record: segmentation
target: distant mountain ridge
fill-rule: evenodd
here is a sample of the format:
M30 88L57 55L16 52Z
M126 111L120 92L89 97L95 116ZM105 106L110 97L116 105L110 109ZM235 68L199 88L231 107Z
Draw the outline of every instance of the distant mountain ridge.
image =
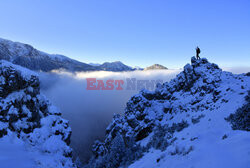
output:
M133 67L124 64L120 61L110 62L104 62L103 64L95 63L89 63L89 64L81 62L59 54L50 54L38 50L31 45L18 42L13 42L13 41L0 38L0 59L5 60L24 67L30 69L30 70L47 72L58 69L62 69L73 72L78 71L108 71L119 72L126 71L143 70L164 69L168 69L160 64L155 64L149 67L145 68L141 68L137 66Z
M165 70L169 69L164 66L159 64L153 64L153 65L145 68L144 70L164 70L165 68Z
M50 71L54 69L65 69L71 71L85 71L96 70L96 68L85 63L84 63L74 60L62 55L50 54L45 53L40 51L36 49L30 45L3 39L0 38L0 59L6 60L18 65L20 65L29 69L39 71L46 71L44 72Z
M108 71L116 71L114 72L121 71L133 71L134 69L126 65L119 61L114 61L116 62L113 62L109 63L111 62L106 62L99 66L98 67L103 70Z
M6 60L13 63L27 68L33 70L38 71L42 71L46 72L57 69L64 69L68 71L97 71L101 70L108 71L129 71L136 70L119 61L108 63L110 62L106 62L102 64L89 64L78 61L67 57L63 55L55 54L49 54L38 50L31 46L31 45L18 42L15 42L8 40L0 38L0 59Z

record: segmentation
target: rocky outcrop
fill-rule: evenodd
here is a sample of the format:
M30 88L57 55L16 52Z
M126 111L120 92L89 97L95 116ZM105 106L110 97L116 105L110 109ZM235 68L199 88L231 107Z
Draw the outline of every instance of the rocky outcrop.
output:
M39 80L35 73L28 70L5 61L0 61L0 138L1 138L11 133L15 135L25 143L31 151L35 151L43 154L47 156L43 158L36 158L37 167L66 167L64 168L74 167L72 160L72 151L69 146L70 142L71 130L68 121L63 119L59 110L48 101L44 96L40 94L40 85ZM53 158L51 163L44 158L46 158Z
M246 103L240 108L235 112L237 113L230 114L230 116L225 119L230 122L234 130L241 130L250 131L250 91L248 91L248 95L245 97Z
M187 64L182 72L169 82L158 85L156 91L152 91L143 90L128 101L124 116L115 115L113 120L106 130L106 139L102 142L96 141L93 147L94 156L86 167L104 167L108 168L121 167L127 167L140 159L145 162L153 156L149 152L160 150L163 154L156 155L155 165L165 160L161 165L167 167L168 163L166 160L175 155L185 156L197 152L195 149L202 147L196 144L202 144L207 140L203 136L209 138L217 135L220 140L223 135L218 134L218 132L231 132L228 126L230 124L223 119L228 117L231 111L235 112L239 105L234 99L243 99L250 87L250 80L248 76L243 75L234 75L228 72L223 72L216 64L210 63L204 58L198 60L193 57L191 60L191 64ZM239 115L230 118L233 120L240 120L244 118L244 123L241 128L249 124L245 116L248 106L242 109ZM214 129L218 131L215 133L208 134ZM143 165L150 168L151 163ZM142 161L136 165L134 167L141 165ZM203 139L198 139L202 135ZM142 157L145 156L145 161Z

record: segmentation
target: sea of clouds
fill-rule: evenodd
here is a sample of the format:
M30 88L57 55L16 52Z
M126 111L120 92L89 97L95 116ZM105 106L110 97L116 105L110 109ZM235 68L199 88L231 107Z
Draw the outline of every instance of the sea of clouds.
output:
M134 78L138 81L141 80L149 80L147 81L155 80L159 80L166 82L175 77L182 69L178 70L159 70L143 71L121 72L109 72L105 71L85 72L80 72L74 73L63 71L55 71L48 73L40 73L41 89L42 93L46 95L52 102L55 105L62 111L63 117L69 120L73 132L71 140L71 145L74 150L74 155L79 157L84 162L88 160L91 154L91 147L95 139L103 140L105 133L105 129L112 119L114 113L118 113L122 115L126 106L126 103L131 97L139 92L139 90L126 90L126 80ZM108 79L117 80L124 80L123 90L87 90L87 85L86 78L95 78L99 80L107 81ZM224 68L222 69L237 73L248 72L249 68Z
M73 132L71 140L71 144L74 150L74 155L79 155L82 161L87 161L91 153L91 146L96 139L103 139L105 134L105 129L112 119L113 116L116 112L122 115L127 102L130 98L130 97L139 92L139 90L126 90L126 80L134 78L138 81L140 80L144 80L152 81L161 80L165 82L175 77L180 70L156 70L154 71L143 71L121 72L109 72L105 71L89 72L81 72L73 73L62 71L54 71L50 73L40 73L41 89L42 93L46 95L48 99L62 111L63 117L69 120ZM94 78L105 81L109 79L118 80L124 80L125 82L123 86L124 90L87 90L86 78Z

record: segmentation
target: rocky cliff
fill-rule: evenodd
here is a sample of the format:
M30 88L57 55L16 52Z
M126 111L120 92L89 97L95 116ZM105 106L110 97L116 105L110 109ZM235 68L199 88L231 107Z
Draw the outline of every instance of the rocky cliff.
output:
M2 60L0 63L0 152L1 167L5 168L9 167L32 168L30 167L51 168L60 168L64 167L67 168L74 167L72 160L72 150L69 146L70 142L71 130L68 121L63 119L59 110L48 101L44 96L40 94L40 84L38 78L35 73L29 70Z
M182 72L169 82L157 86L156 90L151 92L143 89L139 94L135 95L128 101L124 116L115 115L113 120L106 130L106 137L104 141L96 141L93 147L93 156L89 163L86 167L107 168L125 167L136 168L150 168L154 167L169 168L176 168L191 167L195 168L224 167L234 167L247 168L249 165L250 141L250 132L249 134L250 120L249 100L250 94L250 77L245 74L235 75L229 72L222 71L216 64L208 62L206 58L197 60L193 57L191 60L191 64L187 64Z

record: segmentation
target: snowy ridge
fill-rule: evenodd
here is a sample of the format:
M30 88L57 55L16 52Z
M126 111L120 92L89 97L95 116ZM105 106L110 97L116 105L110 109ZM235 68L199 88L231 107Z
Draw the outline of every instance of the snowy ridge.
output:
M48 54L44 52L38 50L34 48L30 45L3 39L0 38L0 59L6 60L15 64L20 65L29 69L39 71L46 71L44 72L50 71L56 69L64 69L70 71L86 71L97 70L96 68L90 65L74 60L62 55L52 54Z
M158 86L156 90L151 92L143 90L138 94L132 97L127 104L124 116L115 115L113 120L106 130L106 139L102 142L96 141L93 147L93 157L85 167L108 168L124 167L135 168L150 168L155 167L166 168L181 168L185 167L200 168L222 167L233 168L245 168L249 167L250 161L250 132L250 123L249 118L250 114L250 77L244 74L236 75L229 72L222 71L216 64L210 63L204 58L197 60L193 57L191 60L191 64L187 64L182 72L169 82Z
M0 61L0 152L1 168L9 168L13 167L26 168L63 168L61 167L69 168L74 167L72 160L72 149L69 147L71 132L68 121L63 119L59 110L48 101L44 96L40 94L40 84L36 74L25 68L4 61Z
M134 69L126 65L119 61L115 61L117 62L106 62L102 64L99 66L98 67L103 70L106 71L112 71L116 72L125 71L130 71L134 70Z
M54 70L61 69L68 71L97 71L101 70L108 71L131 71L136 69L128 66L119 61L113 62L106 62L102 64L89 64L83 63L73 59L71 59L65 56L56 54L50 54L40 51L36 49L30 45L11 41L0 38L0 59L5 60L32 70L39 71L44 71L46 72Z

